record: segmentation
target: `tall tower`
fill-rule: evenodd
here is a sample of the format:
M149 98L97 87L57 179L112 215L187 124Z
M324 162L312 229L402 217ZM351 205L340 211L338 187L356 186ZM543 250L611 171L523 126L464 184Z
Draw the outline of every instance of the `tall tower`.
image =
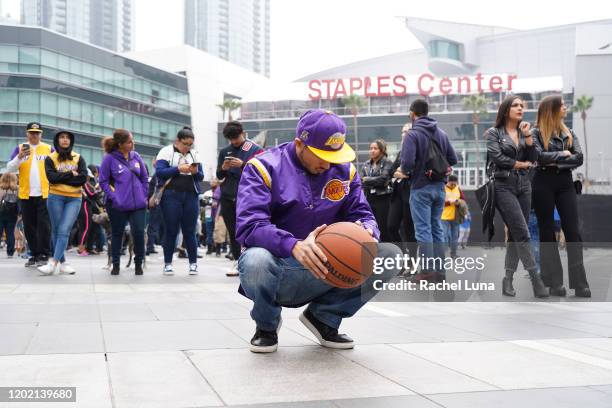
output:
M185 0L185 24L184 43L203 50L250 70L266 76L270 76L270 0Z

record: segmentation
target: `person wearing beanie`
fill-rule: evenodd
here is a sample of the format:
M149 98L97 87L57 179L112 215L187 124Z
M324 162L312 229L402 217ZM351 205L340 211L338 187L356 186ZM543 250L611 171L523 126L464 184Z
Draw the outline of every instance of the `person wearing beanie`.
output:
M77 153L73 152L75 137L73 133L61 129L55 134L54 145L55 151L45 159L45 171L49 184L49 191L47 201L47 209L49 214L51 226L51 238L53 249L53 255L46 264L37 268L41 274L50 275L56 272L59 265L59 273L74 274L75 270L66 262L64 253L68 243L70 232L77 218L81 206L82 188L86 181L87 167L83 158Z

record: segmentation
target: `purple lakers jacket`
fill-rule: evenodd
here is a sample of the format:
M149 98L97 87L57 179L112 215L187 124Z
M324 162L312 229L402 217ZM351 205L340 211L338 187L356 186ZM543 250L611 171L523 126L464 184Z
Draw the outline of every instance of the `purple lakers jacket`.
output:
M241 246L265 248L277 257L285 258L289 257L296 242L303 239L318 226L343 221L353 222L361 221L365 228L371 228L378 240L379 230L370 207L363 194L360 179L353 163L334 164L325 172L319 175L312 175L303 168L297 156L294 142L289 142L267 151L251 159L245 167L238 187L236 223L236 237Z

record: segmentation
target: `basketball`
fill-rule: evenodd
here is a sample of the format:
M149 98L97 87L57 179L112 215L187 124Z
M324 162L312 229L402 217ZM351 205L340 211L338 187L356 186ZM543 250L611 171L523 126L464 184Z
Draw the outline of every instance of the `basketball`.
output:
M329 272L326 279L327 283L338 288L353 288L361 285L372 274L374 259L377 254L377 242L363 227L351 222L339 222L328 226L318 234L315 241L327 258L326 266Z

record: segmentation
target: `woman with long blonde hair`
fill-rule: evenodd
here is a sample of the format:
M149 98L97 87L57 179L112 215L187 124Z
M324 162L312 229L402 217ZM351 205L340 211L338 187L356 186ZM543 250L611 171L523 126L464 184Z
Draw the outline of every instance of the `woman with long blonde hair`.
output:
M544 98L539 105L536 126L533 130L535 144L539 154L537 171L533 180L533 190L534 207L538 221L540 237L541 271L542 281L549 287L551 296L566 296L566 290L563 284L563 270L555 234L554 211L556 207L560 216L562 229L565 235L567 246L569 283L570 289L574 289L576 297L591 297L584 266L582 239L579 228L577 201L571 171L583 164L583 156L579 141L572 130L568 128L564 122L567 110L561 95L552 95Z
M16 174L7 172L0 177L0 238L4 232L6 236L7 254L7 258L12 258L15 251L15 236L14 232L18 216L18 193L17 178Z

